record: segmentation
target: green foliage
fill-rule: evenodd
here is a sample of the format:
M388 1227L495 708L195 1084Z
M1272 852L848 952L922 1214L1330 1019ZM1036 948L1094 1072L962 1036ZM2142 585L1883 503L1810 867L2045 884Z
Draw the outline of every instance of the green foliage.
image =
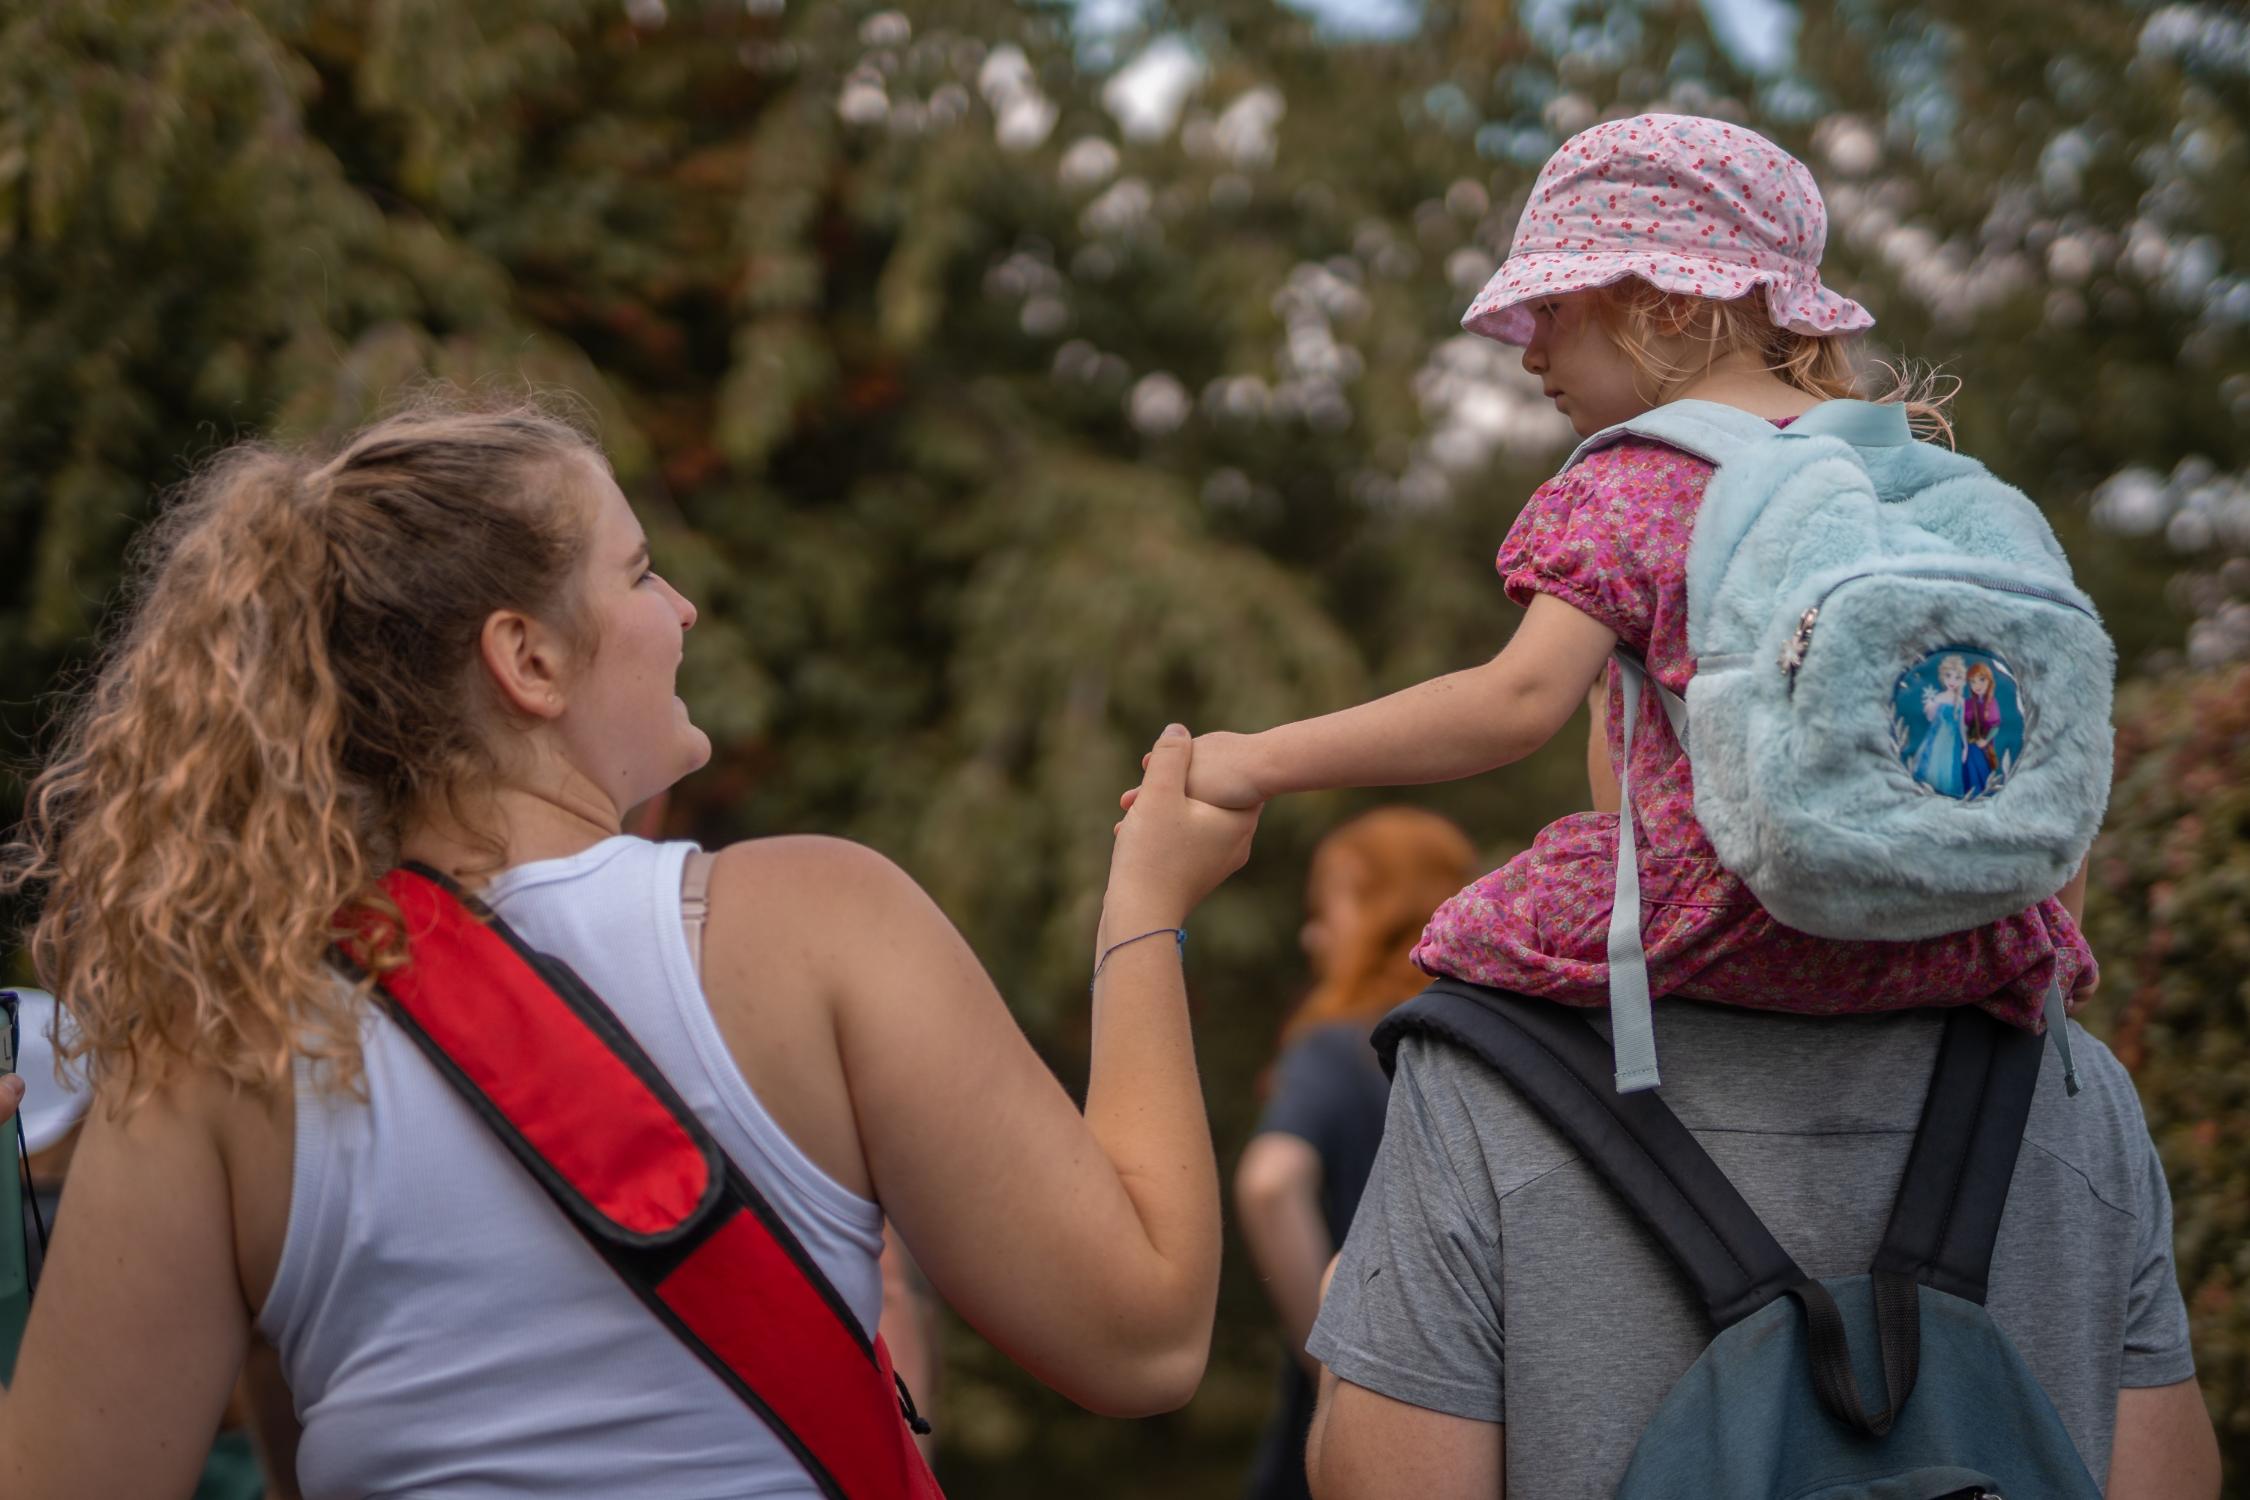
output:
M2201 1382L2220 1427L2229 1471L2250 1474L2250 1161L2243 1152L2250 1115L2250 666L2212 674L2170 677L2136 685L2119 703L2119 769L2108 832L2096 850L2088 902L2089 933L2103 961L2103 982L2093 1009L2122 1060L2132 1069L2173 1190L2180 1275L2189 1308Z
M1388 43L1338 43L1270 0L1179 0L1099 46L1067 33L1068 9L993 1L757 0L53 0L0 14L0 715L14 760L37 753L49 692L90 659L132 529L201 457L239 436L346 431L423 379L542 384L585 402L668 575L702 606L682 683L718 754L670 803L670 831L714 839L812 829L862 838L902 860L960 923L1064 1078L1083 1076L1083 971L1116 793L1161 725L1255 728L1486 657L1514 625L1488 569L1493 547L1564 441L1505 351L1457 335L1458 312L1505 247L1534 170L1566 133L1605 115L1662 106L1745 118L1809 155L1832 192L1831 279L1875 305L1889 346L1960 374L1962 443L2043 500L2136 665L2177 653L2187 617L2221 610L2225 590L2164 591L2172 561L2154 541L2096 542L2083 497L2126 466L2245 468L2250 371L2228 271L2250 256L2239 74L2098 0L1807 3L1796 69L1753 76L1728 59L1696 8L1663 1L1429 4L1419 31ZM2215 1392L2243 1432L2242 1167L2240 1106L2224 1082L2240 1024L2241 815L2216 818L2217 784L2191 796L2195 835L2137 769L2121 788L2097 931L2119 999L2140 964L2165 998L2127 1013L2180 1199L2183 1253ZM940 1410L954 1483L984 1493L1232 1492L1274 1358L1259 1292L1232 1254L1212 1375L1187 1413L1147 1425L1077 1415L964 1336ZM1317 832L1367 796L1276 806L1251 867L1199 914L1190 951L1207 1085L1223 1151L1244 1138L1281 1014L1294 993L1304 859ZM1584 799L1574 732L1503 776L1417 793L1499 852ZM1204 70L1174 125L1127 136L1104 108L1099 63L1169 29L1191 40ZM2161 740L2141 766L2213 763Z

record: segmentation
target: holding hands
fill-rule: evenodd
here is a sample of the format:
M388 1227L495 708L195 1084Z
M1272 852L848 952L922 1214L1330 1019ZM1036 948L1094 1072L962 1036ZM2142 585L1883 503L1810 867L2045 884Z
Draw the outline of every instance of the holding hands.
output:
M1203 764L1213 740L1241 739L1240 735L1193 738L1183 726L1170 725L1143 759L1144 781L1120 800L1127 813L1117 825L1109 888L1103 916L1103 938L1182 924L1188 912L1246 861L1258 819L1258 798L1223 804L1216 793L1230 789L1223 783L1212 789Z
M1194 737L1185 790L1186 797L1221 809L1246 810L1258 809L1269 797L1253 775L1253 736L1221 732ZM1125 791L1119 805L1130 813L1141 793L1140 787ZM1153 751L1142 758L1143 771L1150 770Z

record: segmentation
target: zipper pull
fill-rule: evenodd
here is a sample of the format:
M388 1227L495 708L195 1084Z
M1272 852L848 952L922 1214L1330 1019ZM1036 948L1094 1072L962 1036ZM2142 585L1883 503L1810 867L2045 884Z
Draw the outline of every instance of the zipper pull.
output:
M1795 676L1802 666L1820 610L1816 604L1804 611L1791 637L1784 647L1777 663L1792 689Z
M902 1418L911 1433L918 1436L929 1435L933 1432L932 1424L919 1413L910 1391L902 1377L894 1372L894 1379Z

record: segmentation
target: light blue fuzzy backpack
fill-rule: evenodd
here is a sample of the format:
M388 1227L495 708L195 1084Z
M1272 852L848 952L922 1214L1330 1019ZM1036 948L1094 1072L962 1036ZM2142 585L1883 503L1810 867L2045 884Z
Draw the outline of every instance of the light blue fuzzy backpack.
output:
M1621 651L1627 753L1642 691L1656 692L1692 762L1696 813L1722 863L1787 927L1837 939L1910 940L1967 930L2022 911L2063 888L2087 853L2106 808L2111 772L2114 647L2037 507L1973 459L1912 439L1903 406L1831 400L1782 428L1724 404L1681 400L1590 437L1563 468L1625 437L1655 440L1716 464L1696 519L1688 562L1688 643L1697 665L1683 704ZM1630 802L1624 796L1609 952L1618 1090L1657 1086ZM2049 986L2049 1028L2065 1048L2060 988Z

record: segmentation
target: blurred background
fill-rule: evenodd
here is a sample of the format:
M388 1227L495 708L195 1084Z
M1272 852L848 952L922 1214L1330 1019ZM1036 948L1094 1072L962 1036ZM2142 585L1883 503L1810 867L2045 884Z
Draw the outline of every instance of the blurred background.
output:
M13 820L60 691L91 659L134 528L197 461L242 435L311 436L354 425L425 377L566 389L582 400L653 534L660 568L702 606L682 688L719 752L656 816L664 833L713 840L812 830L860 838L900 860L959 922L1064 1080L1084 1080L1086 962L1118 793L1161 724L1254 729L1482 659L1514 628L1490 556L1570 436L1507 349L1460 335L1457 317L1504 252L1533 173L1563 137L1603 118L1660 108L1745 121L1806 158L1828 194L1828 279L1878 312L1879 354L1932 361L1960 379L1960 443L2042 503L2122 645L2121 774L2088 905L2105 979L2091 1019L2134 1068L2170 1173L2202 1372L2235 1476L2250 1472L2250 191L2250 23L2234 6L2081 0L1519 0L1083 0L916 0L37 0L0 9L0 826ZM954 1325L936 1406L942 1477L956 1496L1237 1494L1279 1359L1271 1316L1233 1241L1211 1374L1184 1412L1135 1424L1080 1414ZM1188 958L1223 1169L1245 1140L1283 1016L1309 983L1296 943L1311 845L1372 796L1300 798L1271 809L1253 865L1198 917ZM1582 722L1531 764L1412 798L1461 822L1495 864L1556 814L1585 805ZM28 980L10 912L0 979Z

